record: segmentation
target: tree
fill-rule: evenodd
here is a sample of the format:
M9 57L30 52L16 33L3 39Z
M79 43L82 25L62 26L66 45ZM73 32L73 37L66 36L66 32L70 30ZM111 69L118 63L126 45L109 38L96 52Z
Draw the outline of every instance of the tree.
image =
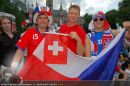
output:
M118 18L119 14L118 16L118 11L114 9L114 10L109 11L105 14L108 21L112 29L116 29L116 23L118 23Z
M24 20L25 16L24 17L25 13L23 9L26 9L23 7L27 7L25 5L18 0L14 2L11 3L10 0L1 0L0 3L0 12L4 12L12 14L16 17L16 23L18 28L17 29L19 33L23 32L23 30L21 26L21 22Z
M88 23L91 21L92 17L92 16L87 13L84 15L85 22Z
M130 0L123 0L119 3L118 8L119 6L119 17L120 23L127 20L130 21Z
M130 7L130 0L121 0L118 5L119 9L123 8Z
M88 26L92 18L92 16L87 13L84 15L85 24L84 22L83 27L86 33L89 33L90 31L89 29L88 31Z
M116 28L115 25L117 23L119 23L119 25L122 25L122 22L126 21L130 21L130 0L121 0L119 3L118 8L120 9L116 10L113 10L109 11L105 14L107 19L111 26L111 28ZM86 22L90 22L91 20L91 16L86 13L84 17L84 18Z

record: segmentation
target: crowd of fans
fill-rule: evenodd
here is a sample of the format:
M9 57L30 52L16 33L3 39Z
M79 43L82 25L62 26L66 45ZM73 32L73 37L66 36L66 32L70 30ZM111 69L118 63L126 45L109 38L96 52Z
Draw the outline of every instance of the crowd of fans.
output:
M15 23L10 20L10 17L5 16L4 15L0 21L0 67L0 79L2 79L5 75L6 78L6 80L10 80L10 82L14 82L13 79L18 79L18 83L20 80L21 79L16 76L9 78L6 77L7 76L11 76L10 73L10 69L8 69L11 65L12 60L13 62L13 58L15 55L14 51L15 53L17 49L17 47L15 45L18 40L20 39L20 34L24 39L24 35L27 35L27 33L17 34L16 28L17 27L12 24ZM47 26L46 27L48 31L48 28L51 28L52 32L57 32L66 33L70 34L71 45L69 47L73 52L79 55L83 56L83 54L82 50L84 50L84 49L80 47L85 45L85 33L77 23L71 23L74 21L72 20L71 19L72 15L71 12L74 13L72 12L76 9L77 13L79 13L77 17L76 15L77 22L80 13L80 9L79 8L77 12L77 5L76 8L70 8L69 11L70 12L69 16L68 16L71 22L68 22L68 24L66 24L60 27L60 29L55 25L50 24ZM114 80L130 80L130 41L126 38L124 38L124 43L123 43L119 58L115 72L113 79ZM23 21L22 26L24 28L26 28L27 31L31 31L29 30L27 30L29 28L36 28L39 23L39 27L43 27L44 26L40 26L40 19L38 23L39 16L44 15L45 17L45 14L40 13L37 15L37 19L34 21L38 24L33 24L28 20ZM91 30L86 29L86 26L88 29L88 25L85 25L84 23L83 28L85 29L86 33L91 33ZM94 16L93 19L94 22L99 21L99 18L98 20L94 20L98 17L96 16ZM74 44L75 46L73 47L72 48L73 42L75 39L77 44ZM69 30L65 28L70 28L74 31L76 32L67 31ZM104 19L105 22L105 19L104 14L102 14ZM74 24L76 26L74 27L70 27ZM49 18L49 14L47 14L48 19ZM100 18L100 21L104 20L102 19ZM25 58L26 56L28 54L25 54ZM77 46L78 45L78 42L79 44L79 46ZM11 55L10 53L11 51ZM87 54L86 56L88 56ZM88 55L88 52L87 53ZM6 73L7 72L9 73Z

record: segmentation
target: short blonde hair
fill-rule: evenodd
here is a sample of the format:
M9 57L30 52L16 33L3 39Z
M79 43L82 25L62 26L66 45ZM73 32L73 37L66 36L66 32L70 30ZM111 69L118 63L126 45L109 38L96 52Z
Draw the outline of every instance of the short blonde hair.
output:
M80 6L76 5L71 5L69 8L69 12L71 8L77 9L79 12L80 14Z

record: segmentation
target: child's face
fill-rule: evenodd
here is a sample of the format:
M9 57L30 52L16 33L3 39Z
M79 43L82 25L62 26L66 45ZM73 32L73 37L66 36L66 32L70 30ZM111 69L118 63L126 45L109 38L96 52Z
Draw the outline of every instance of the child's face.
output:
M80 14L79 10L75 9L76 8L71 8L68 13L67 17L68 17L69 22L73 23L77 23L78 19L79 21L80 15Z

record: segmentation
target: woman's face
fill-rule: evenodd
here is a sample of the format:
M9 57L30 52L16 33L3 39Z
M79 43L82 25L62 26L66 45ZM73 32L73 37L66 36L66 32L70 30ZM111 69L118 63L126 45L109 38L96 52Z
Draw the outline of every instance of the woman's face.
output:
M104 18L95 18L94 20L93 18L93 21L95 28L99 29L98 28L100 29L103 28L104 24Z

